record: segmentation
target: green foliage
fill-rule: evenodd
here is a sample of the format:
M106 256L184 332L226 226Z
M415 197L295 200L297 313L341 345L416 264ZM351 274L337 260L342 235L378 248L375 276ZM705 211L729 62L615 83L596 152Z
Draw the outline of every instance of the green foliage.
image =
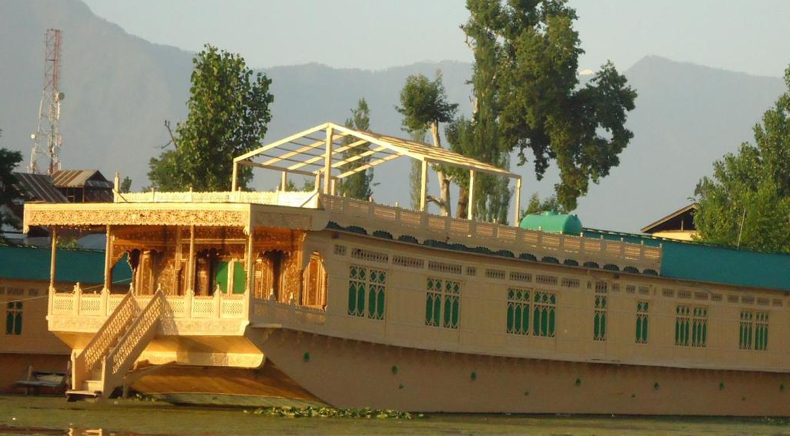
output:
M132 179L130 177L126 176L122 181L120 185L120 192L123 193L127 193L131 192Z
M187 120L176 127L175 150L169 150L150 160L148 176L154 187L163 190L186 190L191 188L197 191L218 191L231 189L232 161L234 157L254 149L265 135L271 117L269 106L273 101L273 96L269 93L270 79L260 73L254 75L241 56L208 45L193 59L194 67L191 77L190 97L187 105L189 112ZM251 168L240 167L237 185L245 189L252 178Z
M403 117L402 125L407 132L427 131L432 125L452 121L454 115L457 110L458 105L448 103L445 89L443 84L441 71L436 71L436 78L432 81L422 74L410 75L400 93L401 107L395 108Z
M420 74L409 76L400 93L400 107L396 106L396 110L403 115L402 125L404 129L412 135L430 130L433 138L433 146L441 148L441 143L439 133L439 127L440 123L452 121L458 105L448 103L445 89L443 84L441 71L437 71L433 81ZM451 211L450 202L450 178L445 168L435 167L439 181L440 199L428 198L439 206L443 214L449 216Z
M371 168L352 175L340 180L338 187L338 193L343 196L367 201L372 194L371 185L373 177L373 169ZM358 101L358 105L356 109L351 109L352 117L346 120L345 126L352 129L364 131L370 131L369 107L366 100L363 98ZM355 147L348 150L343 153L343 159L353 158L369 151L369 142ZM370 155L355 159L341 168L343 172L353 170L362 166L370 162ZM358 139L347 136L343 142L343 146L347 146Z
M761 251L777 251L790 252L790 172L787 167L790 160L790 67L785 72L785 82L789 90L779 98L773 107L765 112L760 123L754 126L755 144L743 143L736 154L727 153L722 160L714 162L714 174L710 177L703 177L697 185L695 193L699 209L694 216L699 238L706 242Z
M519 217L522 219L527 215L532 214L538 214L549 211L554 211L562 214L569 213L559 202L555 196L551 196L543 200L540 197L537 193L533 193L530 197L528 203L527 208L522 210Z
M541 179L552 160L560 169L560 183L555 186L559 202L569 210L575 209L579 197L586 194L591 180L596 183L620 162L618 156L634 135L624 127L627 112L633 109L636 95L611 63L606 63L586 85L580 87L577 75L578 58L583 52L578 35L573 26L577 13L562 0L509 1L505 3L498 0L466 0L471 15L469 22L463 26L469 44L475 53L475 76L473 80L477 102L477 113L475 119L475 150L483 161L495 162L498 153L519 150L520 166L527 161L527 155L532 153L537 178Z
M22 160L22 154L18 151L11 151L0 147L0 206L12 206L14 200L20 198L20 194L15 187L17 180L13 173L14 170ZM12 215L4 213L0 210L0 228L3 224L18 228L20 223Z
M401 419L410 420L414 417L411 413L387 409L386 410L366 408L350 409L342 409L326 407L317 407L309 406L301 408L286 406L284 407L260 408L251 412L246 410L243 412L249 414L267 416L297 418L363 418L368 419L372 418L383 419ZM417 417L422 418L423 414L418 414Z

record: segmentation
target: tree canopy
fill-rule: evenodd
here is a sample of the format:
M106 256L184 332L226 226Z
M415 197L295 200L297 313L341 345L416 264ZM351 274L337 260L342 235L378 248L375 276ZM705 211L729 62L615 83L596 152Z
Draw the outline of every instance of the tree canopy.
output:
M159 157L150 159L148 176L154 187L164 190L185 190L191 188L197 191L231 190L232 158L256 148L267 132L267 125L271 118L269 106L274 101L269 89L271 80L261 73L254 74L240 55L230 53L207 44L193 60L194 68L191 77L190 97L187 104L189 112L187 120L177 125L173 144L176 149L164 151ZM246 188L252 177L251 169L243 166L239 169L238 182L240 187Z
M458 105L449 103L443 83L441 71L437 71L433 82L422 74L410 75L400 93L400 107L396 106L396 110L403 115L402 126L411 136L430 129L435 147L442 148L439 128L440 124L452 121ZM450 193L450 177L445 169L435 167L439 183L440 199L429 197L430 201L438 205L444 216L451 216Z
M575 208L579 197L587 193L590 181L597 182L619 163L618 155L628 144L633 135L625 126L627 112L633 109L636 94L609 61L586 84L580 85L578 74L578 57L583 53L578 33L572 28L577 15L565 0L466 0L471 19L462 27L475 57L473 83L475 98L471 150L473 156L486 162L505 165L509 151L518 151L521 166L532 156L537 177L542 178L551 161L555 162L560 172L560 181L555 187L558 201L569 211Z
M729 153L713 164L713 176L702 178L696 188L695 193L699 208L695 215L695 223L699 238L704 241L734 247L740 247L761 251L777 251L790 252L790 161L790 66L785 72L785 82L788 89L762 117L761 122L754 126L754 144L743 142L736 153Z
M347 177L341 180L338 187L338 193L343 196L367 201L372 194L371 185L373 177L373 169L371 168ZM366 100L363 98L358 101L357 109L351 109L352 117L346 120L345 126L352 129L363 131L370 131L370 111ZM370 159L370 155L365 154L369 149L369 144L364 144L345 151L343 155L343 159L347 159L362 155L363 157L357 159L343 167L343 171L349 171L360 167L369 163ZM344 140L343 145L348 145L356 140L348 136Z
M0 148L0 206L5 206L10 207L15 199L19 198L19 193L15 186L17 180L13 173L14 169L22 160L22 154L18 151L12 151L4 148ZM10 225L17 228L20 225L14 217L0 210L0 228L4 225ZM0 130L0 136L2 136L2 130Z

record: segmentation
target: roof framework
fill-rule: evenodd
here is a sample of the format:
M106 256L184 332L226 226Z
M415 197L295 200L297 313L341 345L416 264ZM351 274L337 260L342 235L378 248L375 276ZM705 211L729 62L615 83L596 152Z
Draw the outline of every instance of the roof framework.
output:
M421 211L426 209L426 186L428 165L445 165L470 171L470 183L473 188L476 173L481 173L514 179L516 183L516 223L520 206L521 175L513 173L442 148L435 147L419 142L376 133L351 129L334 123L328 122L303 131L248 152L234 159L233 174L233 191L237 189L238 165L257 167L281 172L283 188L287 182L288 173L316 177L316 187L323 185L323 194L334 194L336 181L399 158L405 157L421 161L422 167ZM470 189L468 217L473 216L474 190ZM367 151L349 157L347 151L367 145ZM360 160L365 163L361 165L354 164Z

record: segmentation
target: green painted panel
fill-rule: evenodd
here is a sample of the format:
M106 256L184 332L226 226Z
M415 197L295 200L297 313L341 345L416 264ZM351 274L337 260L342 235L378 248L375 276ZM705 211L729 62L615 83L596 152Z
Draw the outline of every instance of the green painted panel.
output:
M660 275L669 277L699 281L728 284L740 286L750 286L781 290L790 290L790 268L790 255L779 253L763 253L720 247L698 243L673 241L645 235L611 232L584 228L583 235L588 238L613 240L653 246L662 246L663 250Z
M247 275L242 262L236 261L234 267L234 277L233 294L243 294L246 289L246 285Z
M216 282L222 292L226 293L228 289L229 271L229 262L218 262L216 272Z
M10 279L23 279L45 281L49 281L51 250L46 248L5 246L0 244L0 277ZM104 282L104 251L58 249L56 261L56 277L57 281L78 282L85 284L99 284ZM124 256L116 265L113 270L113 282L127 284L131 282L131 270Z

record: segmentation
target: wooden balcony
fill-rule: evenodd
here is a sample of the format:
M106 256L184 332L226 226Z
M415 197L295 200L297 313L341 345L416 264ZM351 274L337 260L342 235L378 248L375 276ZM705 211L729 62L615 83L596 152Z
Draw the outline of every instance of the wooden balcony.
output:
M226 294L218 292L211 296L196 296L190 291L183 295L166 295L159 335L214 336L220 335L240 336L249 322L250 299L248 293L240 294ZM96 333L118 306L126 294L115 294L104 290L94 293L84 292L78 283L70 292L60 292L51 287L48 316L49 330L58 333ZM134 295L134 299L142 306L146 305L154 295Z

